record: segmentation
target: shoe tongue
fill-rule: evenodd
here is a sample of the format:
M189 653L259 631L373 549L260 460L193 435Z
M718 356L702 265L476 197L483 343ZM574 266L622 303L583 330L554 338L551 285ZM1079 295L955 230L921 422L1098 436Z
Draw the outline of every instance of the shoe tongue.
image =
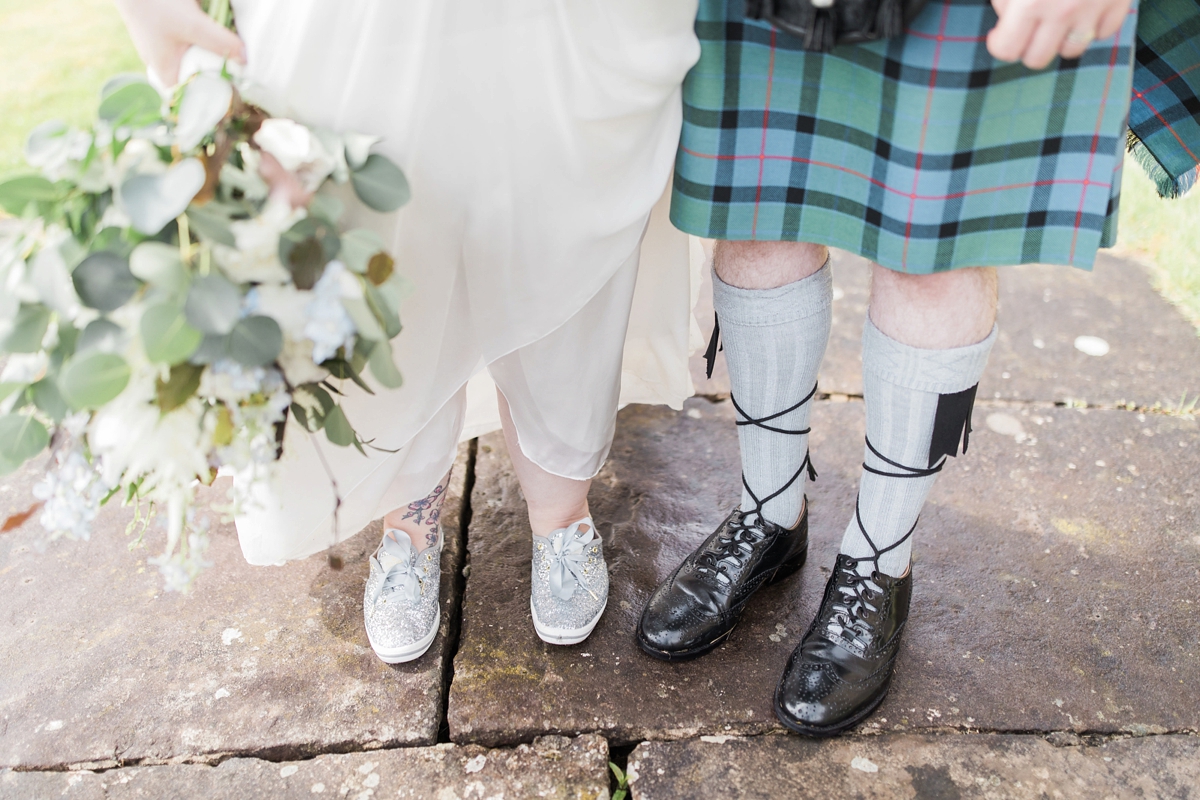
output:
M379 556L380 565L386 573L397 564L409 560L412 549L411 539L407 533L398 529L388 529L385 533L382 545L382 551Z

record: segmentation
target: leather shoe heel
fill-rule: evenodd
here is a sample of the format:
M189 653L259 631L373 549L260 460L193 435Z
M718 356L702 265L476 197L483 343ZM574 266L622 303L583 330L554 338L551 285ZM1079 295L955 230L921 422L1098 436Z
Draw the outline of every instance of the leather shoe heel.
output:
M773 585L783 581L800 571L806 562L807 558L807 548L791 559L785 562L778 567L773 575L766 581L764 585Z

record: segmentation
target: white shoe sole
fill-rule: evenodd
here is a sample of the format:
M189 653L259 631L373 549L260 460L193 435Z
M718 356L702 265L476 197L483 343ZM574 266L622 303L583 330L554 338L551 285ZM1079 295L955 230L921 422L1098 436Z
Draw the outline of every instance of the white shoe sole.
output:
M549 644L558 645L573 645L581 643L590 635L602 616L607 604L607 597L604 604L593 619L580 628L574 629L563 629L543 625L539 620L531 597L530 607L534 628L540 639Z
M436 637L440 627L440 605L437 616L429 634L420 640L411 644L396 648L382 648L375 644L368 631L368 638L377 657L384 662L390 664L405 663L416 659L425 654Z

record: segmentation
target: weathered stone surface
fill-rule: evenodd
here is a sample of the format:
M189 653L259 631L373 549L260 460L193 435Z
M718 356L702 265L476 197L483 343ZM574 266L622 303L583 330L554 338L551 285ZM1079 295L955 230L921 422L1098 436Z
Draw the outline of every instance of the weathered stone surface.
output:
M1185 391L1191 398L1200 392L1200 338L1193 327L1151 287L1145 268L1130 260L1101 254L1092 273L1069 267L1038 265L1007 267L1000 271L1000 332L979 390L979 397L1060 402L1070 399L1105 405L1127 402L1142 406L1177 404ZM861 333L867 307L868 267L866 260L834 250L834 327L820 377L821 392L861 395ZM1088 356L1073 346L1078 336L1096 336L1106 341L1111 349L1105 356Z
M545 737L510 750L490 750L477 746L440 745L349 754L317 756L313 760L284 763L245 758L227 760L217 766L183 765L120 768L102 773L0 772L0 800L52 797L115 800L179 797L212 798L351 798L388 797L451 800L500 797L534 797L591 800L608 797L607 744L601 736L586 736L577 738Z
M954 728L1016 731L1137 732L1200 730L1200 712L1191 690L1200 679L1200 626L1196 625L1200 514L1195 476L1200 470L1200 434L1196 420L1118 411L980 407L968 456L952 461L935 488L917 534L915 606L892 693L868 726L890 730ZM813 418L812 454L821 477L810 489L812 538L810 562L800 576L756 595L729 643L697 661L669 665L643 656L632 639L641 609L655 584L707 535L739 498L736 441L729 404L694 399L683 414L638 406L623 410L611 459L594 484L590 500L610 564L612 589L605 617L587 642L574 648L551 647L538 641L529 620L529 533L520 494L498 435L480 441L469 543L471 570L448 716L452 739L489 744L525 740L539 732L603 732L617 742L776 729L769 698L787 657L811 619L846 524L851 518L862 452L863 410L860 402L817 402Z
M712 796L744 798L948 798L1192 798L1200 796L1200 739L1194 736L1159 736L1111 741L1095 746L1055 747L1040 737L1008 735L972 735L938 736L910 734L843 738L821 742L789 736L738 738L708 737L711 741L649 742L637 746L628 763L633 800L668 800Z
M98 765L215 757L230 753L292 758L323 751L434 743L440 723L454 578L461 565L460 517L465 471L464 448L445 512L447 539L443 557L443 629L428 654L409 664L386 666L371 651L362 625L361 604L368 557L380 537L378 522L338 546L346 567L334 572L324 554L280 567L251 567L244 562L231 524L214 524L209 558L215 565L201 575L189 596L163 592L160 576L145 560L161 542L161 531L147 532L147 548L130 552L124 530L131 515L127 509L105 508L89 542L58 541L47 544L35 517L16 532L0 536L0 720L0 765L32 769L71 764ZM32 469L0 484L0 510L6 516L29 505ZM223 500L223 493L211 492L206 500Z

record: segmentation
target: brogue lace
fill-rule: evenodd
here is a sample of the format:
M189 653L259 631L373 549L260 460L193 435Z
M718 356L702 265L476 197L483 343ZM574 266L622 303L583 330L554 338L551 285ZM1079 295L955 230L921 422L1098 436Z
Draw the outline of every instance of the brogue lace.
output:
M761 519L757 519L752 523L748 523L744 514L738 514L728 527L717 536L713 547L708 548L698 556L696 562L696 572L711 577L724 586L729 585L734 578L732 573L738 572L745 567L756 546L766 538L768 533L763 526Z

